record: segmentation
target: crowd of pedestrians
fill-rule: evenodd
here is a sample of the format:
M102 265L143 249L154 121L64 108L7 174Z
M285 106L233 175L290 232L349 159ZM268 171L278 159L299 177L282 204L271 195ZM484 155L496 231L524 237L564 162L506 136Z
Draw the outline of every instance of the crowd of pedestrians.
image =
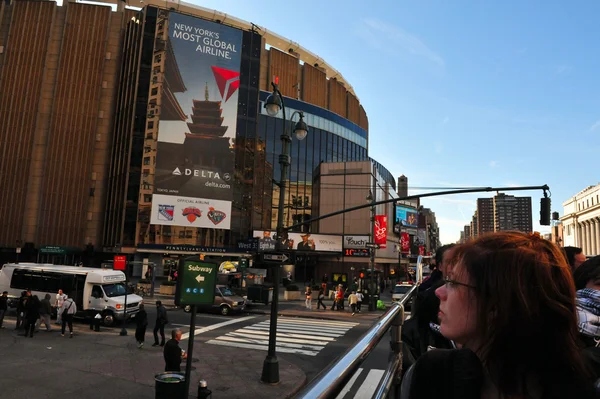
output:
M585 260L580 250L574 254L537 235L515 232L499 232L484 235L466 243L441 248L436 255L437 270L431 276L427 285L423 284L417 296L411 319L406 322L402 333L405 363L401 399L482 399L492 398L523 399L598 398L597 383L600 373L600 257Z
M45 331L48 332L52 331L51 320L52 315L55 311L57 315L56 324L61 326L61 335L65 336L66 327L68 326L70 338L73 338L73 318L77 311L77 306L74 300L60 290L53 301L51 294L46 294L41 301L37 295L33 295L30 290L22 291L16 307L17 319L15 330L23 330L23 336L33 338L35 332L38 332L42 324L45 326ZM4 329L3 323L3 319L7 309L7 293L5 290L0 298L0 327Z

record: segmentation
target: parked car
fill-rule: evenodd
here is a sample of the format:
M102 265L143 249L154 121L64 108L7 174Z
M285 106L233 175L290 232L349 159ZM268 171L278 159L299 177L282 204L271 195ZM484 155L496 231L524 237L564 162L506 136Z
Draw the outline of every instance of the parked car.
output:
M240 312L244 310L246 305L244 298L234 293L231 289L224 285L217 285L215 291L215 297L213 305L202 306L198 306L196 310L203 311L218 310L221 314L225 316L235 312ZM182 307L184 311L189 313L191 310L190 304Z
M392 301L395 302L400 301L410 290L413 286L414 285L402 283L395 285L395 286L392 293ZM412 304L412 298L406 303L405 304L405 308L409 309Z

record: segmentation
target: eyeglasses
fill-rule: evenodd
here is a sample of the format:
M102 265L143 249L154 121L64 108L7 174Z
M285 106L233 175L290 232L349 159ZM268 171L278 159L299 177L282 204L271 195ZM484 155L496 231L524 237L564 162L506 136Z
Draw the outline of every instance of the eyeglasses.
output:
M476 287L472 285L456 281L451 279L447 276L444 279L446 286L446 288L453 288L457 286L463 286L468 288L475 289Z

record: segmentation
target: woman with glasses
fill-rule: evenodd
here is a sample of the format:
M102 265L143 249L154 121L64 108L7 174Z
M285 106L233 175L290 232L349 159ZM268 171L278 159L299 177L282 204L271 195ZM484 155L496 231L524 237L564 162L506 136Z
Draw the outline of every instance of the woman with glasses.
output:
M440 300L440 331L447 338L459 344L461 350L434 350L422 355L405 377L402 389L402 397L411 399L434 398L536 399L573 398L595 398L592 375L580 352L575 305L575 287L568 263L558 247L536 235L514 232L499 232L482 236L475 240L455 247L449 260L445 283L435 291Z

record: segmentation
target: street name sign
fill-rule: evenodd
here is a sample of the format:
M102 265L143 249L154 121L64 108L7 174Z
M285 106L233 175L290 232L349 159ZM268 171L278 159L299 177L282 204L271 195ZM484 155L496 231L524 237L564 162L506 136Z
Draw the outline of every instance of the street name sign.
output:
M179 264L178 276L175 299L176 306L197 305L212 305L214 302L216 282L217 280L218 264L203 261L197 256L182 259Z
M365 247L367 248L378 249L380 248L380 244L372 243L366 243Z
M282 263L288 260L290 258L285 254L265 253L263 255L263 259L264 261L273 262L277 262Z

